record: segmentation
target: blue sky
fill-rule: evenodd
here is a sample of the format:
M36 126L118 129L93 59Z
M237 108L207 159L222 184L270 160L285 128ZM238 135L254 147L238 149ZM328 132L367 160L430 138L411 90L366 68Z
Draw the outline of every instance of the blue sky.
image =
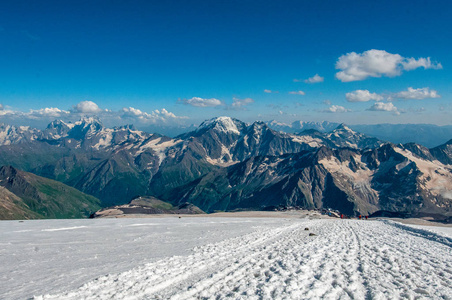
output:
M381 123L415 123L452 124L452 51L452 4L447 1L179 1L2 1L0 13L0 122L40 125L57 118L73 120L87 114L96 114L108 124L136 123L139 127L154 124L170 125L197 123L208 118L225 115L248 121L274 119L284 122L299 120L344 122L350 124Z

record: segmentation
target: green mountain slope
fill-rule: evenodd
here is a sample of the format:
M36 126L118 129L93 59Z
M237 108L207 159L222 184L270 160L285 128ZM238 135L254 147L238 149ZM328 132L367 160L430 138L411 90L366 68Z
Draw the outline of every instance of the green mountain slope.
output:
M0 190L0 219L20 219L43 218L81 218L88 217L91 213L100 209L100 202L97 198L85 194L77 190L62 183L19 170L9 166L0 167L0 187L4 187Z

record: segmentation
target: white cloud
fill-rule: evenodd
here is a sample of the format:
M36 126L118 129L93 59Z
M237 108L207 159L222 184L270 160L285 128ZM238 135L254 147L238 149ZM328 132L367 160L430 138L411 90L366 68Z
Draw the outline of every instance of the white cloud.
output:
M60 119L67 122L73 122L79 120L82 115L86 113L92 113L93 111L97 111L96 115L106 124L117 125L122 125L126 123L137 123L145 125L154 124L180 123L181 120L188 119L184 116L178 116L173 113L168 111L164 108L160 110L156 109L148 113L132 107L124 108L118 111L113 111L106 109L96 109L97 105L95 103L87 101L84 101L74 106L72 110L64 110L54 107L31 110L29 112L15 111L7 109L0 110L0 116L2 116L4 120L16 123L20 122L24 124L31 122L44 126L49 122L56 119Z
M394 94L392 97L402 99L415 99L419 100L431 98L439 98L441 97L436 90L430 90L428 87L415 89L411 87L407 87L409 88L406 91L402 91Z
M366 102L372 100L376 101L380 101L384 99L384 97L376 93L371 93L367 90L355 90L355 91L347 93L345 95L348 102Z
M4 109L3 105L1 103L0 105L0 111L3 111Z
M235 109L242 109L246 106L250 104L254 103L254 100L250 98L241 99L234 97L233 99L232 108Z
M16 112L12 111L8 109L6 109L3 107L4 108L0 110L0 116L14 116ZM1 119L0 122L1 124Z
M306 83L319 83L324 81L324 77L320 76L317 74L313 75L315 76L309 78L303 81Z
M205 99L206 98L197 97L193 97L190 99L186 99L182 100L183 103L189 105L197 107L214 107L218 106L223 105L223 102L217 99L213 98Z
M404 70L409 71L422 67L425 69L441 69L443 68L441 64L441 63L432 64L429 56L426 58L420 58L416 60L417 59L412 58L408 58L403 62L402 63Z
M168 122L182 119L186 119L188 117L183 117L177 116L173 113L168 111L164 108L160 110L157 109L149 113L140 110L132 107L124 107L119 113L120 118L135 121L146 124L168 123Z
M288 92L289 94L296 95L305 95L305 92L304 92L300 90L298 91L292 91Z
M82 113L82 114L87 113L98 113L102 111L103 110L99 108L97 104L91 101L83 101L79 103L74 107L75 112Z
M384 76L391 77L400 76L403 70L410 71L422 67L425 69L441 69L442 65L439 63L431 63L430 57L417 59L413 58L405 58L398 54L392 54L382 50L371 49L360 54L353 52L340 56L336 64L336 69L342 70L336 74L336 78L344 82L357 81L366 79L369 77L380 77Z
M61 118L69 116L71 112L52 107L50 108L43 108L35 110L32 109L28 112L17 111L6 109L0 110L0 116L5 116L16 119L18 118L38 120L40 119L47 120L57 118Z
M346 109L345 107L337 105L333 105L328 108L324 110L323 111L323 112L332 113L343 113L352 111L350 109Z
M131 107L127 107L129 108L124 107L121 111L122 113L122 117L128 118L131 117L140 117L147 113L145 113L138 109Z
M35 119L44 118L59 118L64 116L68 116L71 112L69 111L62 110L58 108L54 108L50 107L52 108L43 108L36 110L32 110L31 109L29 113L24 113L24 116Z
M322 102L322 103L327 105L331 105L333 103L329 100L327 99Z
M371 106L368 110L371 111L380 111L395 112L393 113L399 114L397 107L394 106L393 103L389 102L388 103L382 102L376 102L375 104Z

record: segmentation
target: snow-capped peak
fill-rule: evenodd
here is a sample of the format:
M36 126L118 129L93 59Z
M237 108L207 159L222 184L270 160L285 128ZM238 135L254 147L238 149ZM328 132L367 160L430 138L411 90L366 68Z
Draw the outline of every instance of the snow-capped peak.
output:
M85 116L80 119L80 120L75 123L77 125L83 125L83 127L86 127L90 125L94 125L97 127L103 127L101 122L99 118L98 117L90 116L92 117Z
M203 122L199 127L197 130L198 131L205 128L211 128L222 132L240 134L240 132L236 124L235 120L229 117L225 116L221 116L221 117L214 118Z
M345 123L341 123L334 131L344 131L354 133L354 131L348 127Z

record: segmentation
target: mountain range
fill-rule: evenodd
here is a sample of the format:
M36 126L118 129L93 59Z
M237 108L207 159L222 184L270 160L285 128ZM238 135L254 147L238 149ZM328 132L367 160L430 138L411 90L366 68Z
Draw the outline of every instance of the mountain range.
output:
M195 130L172 138L157 134L151 134L138 130L132 126L105 128L97 118L90 117L71 124L56 120L43 130L5 125L0 125L0 165L11 165L18 169L59 181L100 199L102 207L122 205L139 196L152 196L176 206L184 202L192 203L207 212L240 209L263 209L280 205L310 208L333 208L350 215L371 213L382 210L409 213L413 215L452 216L452 140L435 148L427 148L418 144L393 144L355 131L345 124L322 123L320 127L299 125L301 132L288 133L273 129L265 122L255 122L250 124L228 117L220 117L205 121Z
M430 124L359 124L347 125L352 129L356 131L379 139L397 144L401 143L403 144L413 142L428 147L433 147L446 143L452 136L452 125L441 126ZM327 122L328 121L318 122L296 121L290 124L287 124L275 121L270 121L265 123L274 130L290 133L298 133L307 130L313 129L322 132L329 132L335 129L341 123Z

